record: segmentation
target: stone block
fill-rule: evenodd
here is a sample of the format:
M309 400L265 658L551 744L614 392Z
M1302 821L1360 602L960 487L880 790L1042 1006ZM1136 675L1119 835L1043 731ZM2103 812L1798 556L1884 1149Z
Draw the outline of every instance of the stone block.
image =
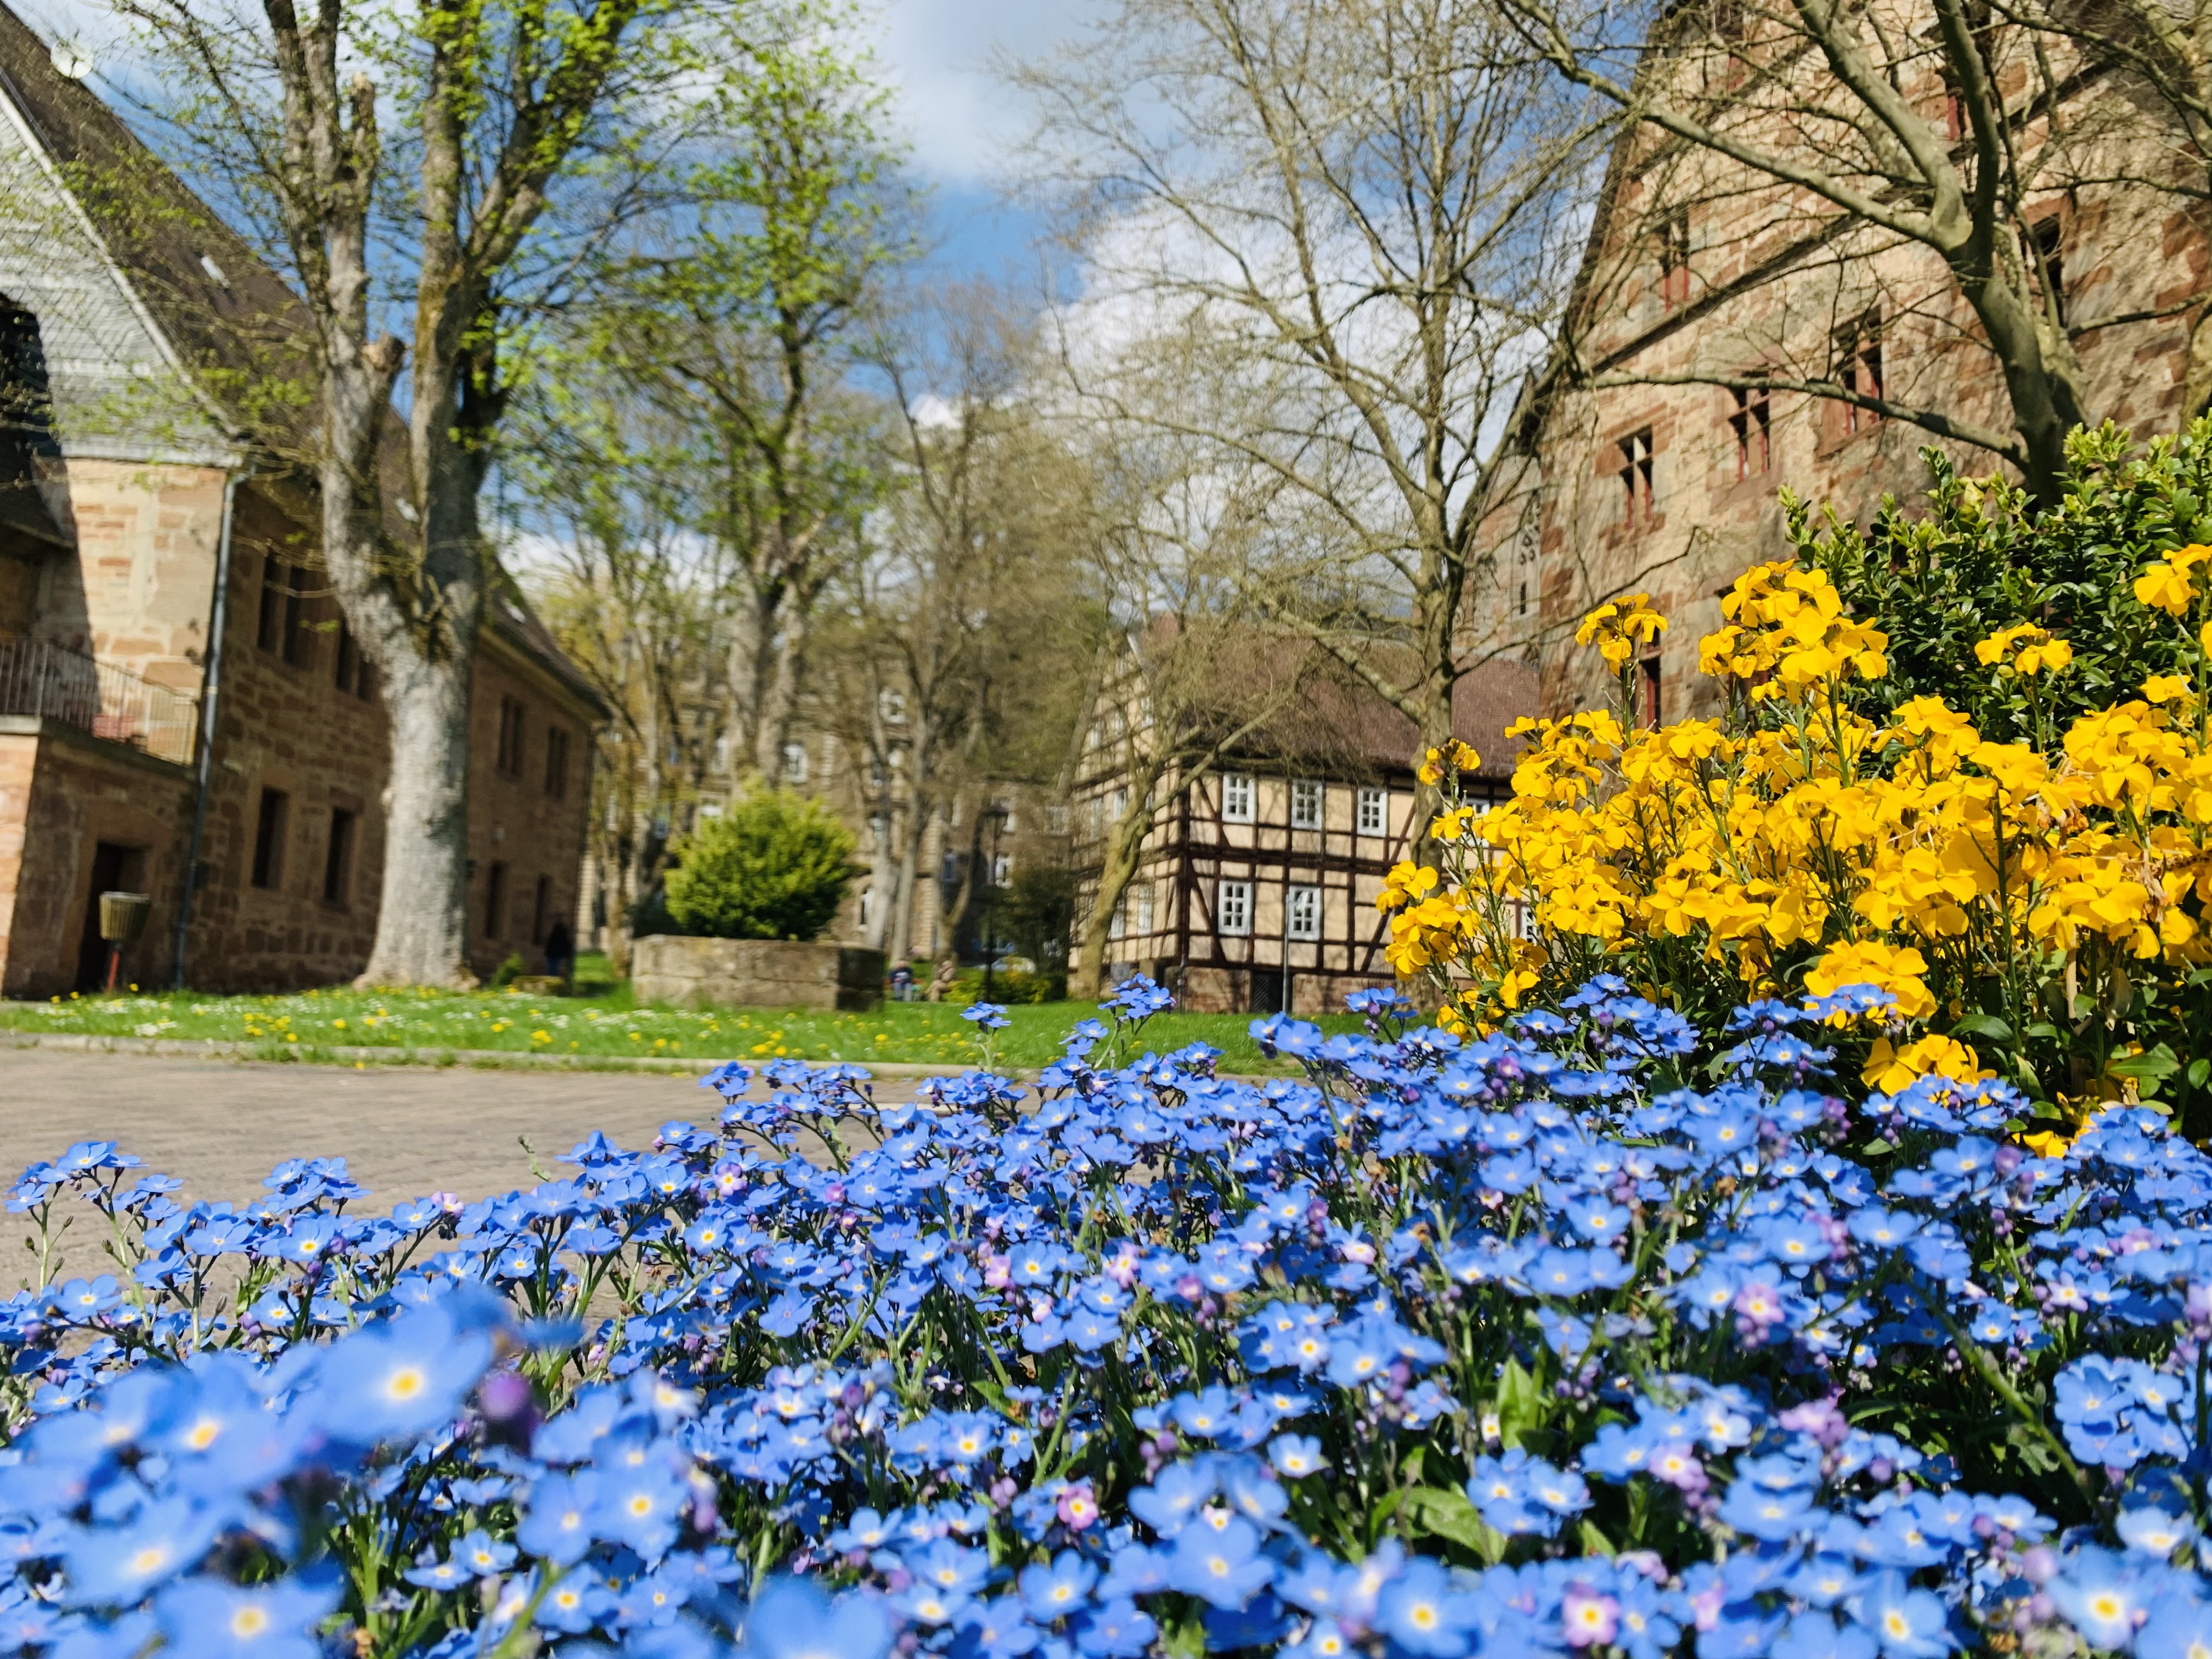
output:
M880 1004L887 968L884 952L828 943L713 939L653 935L635 940L633 957L633 988L638 1000L691 1006L785 1007L866 1011Z

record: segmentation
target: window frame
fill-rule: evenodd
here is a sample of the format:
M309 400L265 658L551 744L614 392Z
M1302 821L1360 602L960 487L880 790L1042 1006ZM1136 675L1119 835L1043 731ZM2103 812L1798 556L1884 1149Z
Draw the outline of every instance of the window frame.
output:
M1289 786L1289 827L1294 830L1318 831L1325 828L1327 789L1325 781L1311 779L1292 779Z
M1313 884L1290 884L1285 890L1285 939L1294 943L1319 943L1322 938L1325 908L1322 887Z
M1735 439L1737 452L1736 481L1741 483L1755 477L1763 477L1772 471L1771 410L1770 388L1763 386L1732 388L1735 408L1727 419Z
M546 750L543 792L549 799L565 801L566 796L569 734L566 728L549 724L546 732Z
M249 884L258 890L282 891L284 872L284 853L289 825L289 795L288 792L264 784L258 799L254 842L249 872Z
M349 908L355 850L358 832L358 813L349 808L332 806L326 848L322 890L322 902L341 909Z
M1356 797L1355 834L1363 836L1378 838L1389 834L1389 790L1381 786L1361 786Z
M503 860L489 864L483 915L483 937L488 943L503 940L508 937L505 931L508 895L507 890L509 865Z
M1221 777L1221 815L1223 823L1250 824L1256 821L1256 780L1250 773L1222 773Z
M1625 489L1623 523L1630 529L1649 528L1656 519L1656 447L1653 427L1646 425L1622 436L1613 447L1620 463L1614 473Z
M1249 878L1218 878L1217 882L1215 924L1217 933L1224 938L1247 938L1252 935L1254 919L1254 883Z

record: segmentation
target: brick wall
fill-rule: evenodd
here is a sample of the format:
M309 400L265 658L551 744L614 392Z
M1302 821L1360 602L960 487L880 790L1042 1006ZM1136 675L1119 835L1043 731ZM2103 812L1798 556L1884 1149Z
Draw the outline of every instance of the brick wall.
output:
M88 914L97 890L111 882L147 892L154 901L144 934L124 960L126 975L139 983L161 984L167 978L175 898L180 889L184 831L191 808L191 780L185 769L52 723L10 717L0 720L0 995L39 997L65 994L78 984ZM119 850L102 863L101 843Z
M471 742L469 933L471 962L479 974L489 976L508 955L520 955L531 973L544 972L544 937L556 917L574 924L589 799L590 717L582 704L494 627L485 629L473 683ZM556 778L548 765L556 745L564 747L565 762Z
M1909 501L1925 484L1920 448L1936 444L1972 476L1999 470L1990 453L1896 421L1856 416L1836 402L1776 392L1766 398L1762 423L1728 389L1697 385L1615 384L1565 394L1549 409L1538 444L1542 475L1538 618L1525 631L1542 641L1544 708L1556 714L1605 702L1611 689L1601 659L1571 642L1578 617L1608 594L1645 589L1673 623L1659 658L1660 710L1664 719L1713 713L1721 690L1696 672L1697 640L1719 624L1718 595L1749 564L1791 556L1778 495L1784 485L1854 521L1869 521L1886 492ZM1715 157L1639 141L1615 155L1616 224L1595 239L1583 270L1584 359L1596 377L1629 380L1767 372L1824 378L1849 356L1837 343L1863 318L1871 323L1885 395L2004 430L2010 418L1997 368L1942 263L1918 245L1883 246L1855 233L1814 238L1819 216L1805 201L1728 171ZM2063 214L2065 291L2073 316L2155 313L2205 287L2208 262L2204 232L2166 194L2082 190L2043 205ZM2100 328L2076 341L2095 410L2146 436L2172 428L2185 366L2187 313ZM1659 207L1688 203L1689 266L1667 285L1649 231ZM1631 508L1628 448L1650 436L1650 499Z

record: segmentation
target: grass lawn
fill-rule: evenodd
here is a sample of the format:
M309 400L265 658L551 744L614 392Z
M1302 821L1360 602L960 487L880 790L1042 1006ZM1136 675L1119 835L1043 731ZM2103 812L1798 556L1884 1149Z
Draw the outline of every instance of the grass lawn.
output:
M264 1057L315 1059L319 1050L352 1046L509 1051L588 1056L641 1055L702 1060L787 1056L818 1060L921 1062L959 1066L981 1063L984 1054L973 1027L953 1004L886 1003L872 1013L755 1010L690 1011L636 1006L627 987L586 978L577 996L545 998L505 992L366 994L339 988L282 995L222 997L186 994L76 995L46 1002L0 1001L0 1028L35 1031L240 1042L257 1044ZM1249 1073L1291 1069L1266 1061L1249 1036L1249 1016L1172 1013L1148 1023L1139 1048L1164 1051L1202 1040L1224 1051L1224 1070ZM1012 1026L997 1036L997 1064L1032 1070L1057 1057L1060 1036L1077 1020L1096 1014L1096 1005L1067 1002L1011 1008ZM1337 1015L1322 1022L1331 1030L1358 1030L1355 1018Z

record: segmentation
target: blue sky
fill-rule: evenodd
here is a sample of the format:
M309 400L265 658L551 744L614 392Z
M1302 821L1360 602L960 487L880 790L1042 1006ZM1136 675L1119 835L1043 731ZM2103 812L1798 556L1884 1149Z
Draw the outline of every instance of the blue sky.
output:
M1004 275L1007 265L1024 266L1036 228L1027 213L1006 209L996 196L1012 149L1024 131L1027 112L988 67L994 52L1038 53L1069 36L1099 9L1098 0L862 0L873 13L872 33L882 72L896 90L915 172L933 190L939 216L937 264L946 270ZM51 41L79 40L102 60L112 52L116 27L98 0L17 0L19 11Z
M938 264L950 270L1005 276L1006 265L1025 266L1036 228L1028 213L1004 205L996 193L1028 116L1020 101L993 75L989 61L994 52L1039 54L1074 33L1099 9L1097 0L877 0L878 39L883 71L897 88L916 172L933 186L939 212Z

